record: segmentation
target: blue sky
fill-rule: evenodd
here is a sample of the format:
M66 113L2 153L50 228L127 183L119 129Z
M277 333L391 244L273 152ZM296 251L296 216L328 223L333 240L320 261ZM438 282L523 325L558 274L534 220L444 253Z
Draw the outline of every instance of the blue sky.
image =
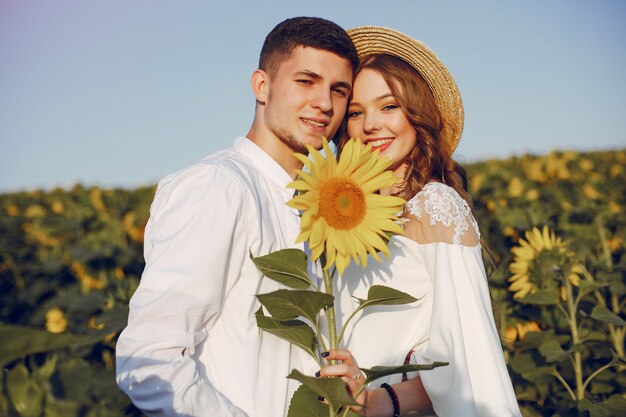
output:
M254 100L248 84L265 35L282 19L302 15L326 17L346 28L367 24L392 27L427 43L450 69L462 92L466 114L465 129L456 157L467 162L524 153L544 153L553 149L591 150L626 147L626 24L626 1L617 0L450 1L446 0L342 1L318 1L302 3L291 1L174 1L0 0L0 192L55 186L69 187L75 183L113 187L132 187L152 183L214 151L230 145L235 136L247 133L253 116Z

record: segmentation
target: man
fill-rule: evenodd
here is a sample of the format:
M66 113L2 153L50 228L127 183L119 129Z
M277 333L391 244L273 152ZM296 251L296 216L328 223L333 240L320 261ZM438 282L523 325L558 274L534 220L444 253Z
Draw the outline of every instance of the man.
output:
M197 164L166 177L159 183L145 237L146 266L139 287L131 300L128 327L121 333L117 346L117 382L137 406L150 416L219 416L276 417L286 414L290 397L298 384L285 376L295 367L310 374L317 370L317 365L289 343L258 329L254 314L260 305L255 295L279 289L279 284L262 277L249 256L261 256L280 249L302 246L294 244L299 228L299 214L285 205L294 192L284 187L295 177L294 169L302 167L292 152L306 152L306 144L321 148L321 136L332 137L343 120L358 56L346 32L334 23L318 18L293 18L280 23L267 36L261 52L259 68L252 74L251 85L257 102L252 126L246 138L238 138L232 147L205 158Z

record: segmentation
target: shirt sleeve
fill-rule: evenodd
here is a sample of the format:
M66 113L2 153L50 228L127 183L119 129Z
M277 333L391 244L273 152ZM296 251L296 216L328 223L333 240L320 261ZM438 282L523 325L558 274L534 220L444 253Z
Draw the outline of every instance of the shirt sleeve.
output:
M423 193L419 193L408 208L417 219L417 240L421 243L427 270L433 282L433 303L429 338L424 348L413 353L412 363L429 363L435 361L449 362L449 365L421 372L420 376L433 405L434 410L439 417L500 417L521 416L504 357L493 315L491 300L480 247L478 227L467 204L452 188L440 184L429 188Z
M116 349L118 385L144 413L150 416L200 416L247 417L245 413L235 406L208 381L200 376L197 363L192 356L196 348L207 336L206 332L219 314L223 301L239 276L247 252L246 233L246 219L242 209L245 203L246 195L237 180L220 168L206 165L199 165L165 178L159 185L151 210L151 215L146 230L145 248L146 266L138 288L131 299L128 325L119 338Z
M433 304L430 335L425 349L414 353L414 361L418 363L429 363L433 361L449 362L449 365L420 373L423 384L432 402L434 410L439 417L465 416L496 417L521 416L515 395L505 362L491 307L491 303L481 253L478 247L468 247L443 243L424 245L427 268L433 280Z

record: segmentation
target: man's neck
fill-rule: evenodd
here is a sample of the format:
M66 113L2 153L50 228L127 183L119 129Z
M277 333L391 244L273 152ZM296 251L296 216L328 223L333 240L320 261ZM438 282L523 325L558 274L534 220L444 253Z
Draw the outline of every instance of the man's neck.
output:
M247 134L247 138L254 143L266 153L282 167L290 176L293 180L297 177L297 173L295 171L302 168L302 163L294 156L294 152L291 148L274 136L267 134L263 135L258 133L253 126Z

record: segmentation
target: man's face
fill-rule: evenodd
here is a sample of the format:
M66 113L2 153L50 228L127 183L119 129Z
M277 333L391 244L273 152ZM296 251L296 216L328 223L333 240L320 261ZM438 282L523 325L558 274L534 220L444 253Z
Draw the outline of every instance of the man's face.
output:
M269 79L267 97L265 101L264 122L269 131L292 150L307 154L306 144L308 144L320 150L322 143L321 137L331 138L336 132L344 117L352 84L352 68L350 61L331 52L315 48L299 46L294 49L290 58L281 64L274 75Z

